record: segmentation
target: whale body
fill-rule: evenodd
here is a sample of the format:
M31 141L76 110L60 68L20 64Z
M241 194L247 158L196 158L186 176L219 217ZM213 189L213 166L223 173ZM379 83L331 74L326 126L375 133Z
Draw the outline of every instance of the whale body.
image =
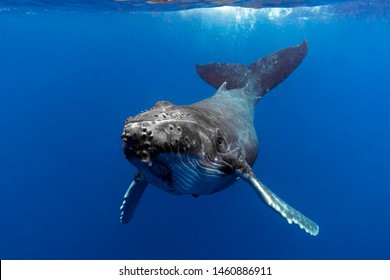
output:
M255 162L258 152L258 142L254 124L254 113L256 105L262 97L294 71L303 60L307 52L307 42L304 41L298 45L279 50L257 60L249 66L241 64L215 63L195 66L201 78L217 90L213 96L190 105L182 106L175 105L167 101L159 101L150 109L126 120L122 135L124 155L138 170L124 197L121 209L120 221L127 224L133 216L136 207L148 184L154 185L171 194L189 194L196 197L217 192L229 187L239 179L246 181L262 199L265 203L290 222L296 224L311 235L317 235L319 231L318 225L285 202L264 185L256 176L251 167Z

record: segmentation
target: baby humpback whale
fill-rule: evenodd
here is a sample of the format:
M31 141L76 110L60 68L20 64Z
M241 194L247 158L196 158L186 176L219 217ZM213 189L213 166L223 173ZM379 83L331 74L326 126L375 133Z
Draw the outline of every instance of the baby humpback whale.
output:
M285 218L290 224L294 223L312 235L317 235L319 231L317 224L286 203L263 184L255 175L251 167L255 162L258 151L258 142L254 124L254 112L257 102L269 91L280 83L297 68L307 54L307 42L304 41L298 45L279 50L259 59L249 66L238 64L213 63L204 65L197 65L196 69L201 78L217 90L213 96L188 106L178 106L166 101L159 101L150 109L126 120L122 134L123 148L126 157L138 170L125 195L121 210L121 223L129 222L140 199L148 184L152 184L172 194L190 194L195 197L220 191L233 184L240 178L247 182L252 187L265 203Z

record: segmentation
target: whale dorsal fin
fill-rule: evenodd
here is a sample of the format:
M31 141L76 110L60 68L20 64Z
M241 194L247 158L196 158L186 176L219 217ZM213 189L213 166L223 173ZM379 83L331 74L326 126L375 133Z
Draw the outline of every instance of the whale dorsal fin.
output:
M216 93L217 94L221 94L227 90L227 82L223 82L222 84L218 89Z
M260 97L275 87L280 83L298 67L306 55L307 51L307 41L305 40L298 45L282 49L261 58L257 60L249 66L241 64L221 63L215 63L200 65L196 65L197 72L204 81L217 89L225 82L227 82L226 90L243 88L249 84L257 96Z

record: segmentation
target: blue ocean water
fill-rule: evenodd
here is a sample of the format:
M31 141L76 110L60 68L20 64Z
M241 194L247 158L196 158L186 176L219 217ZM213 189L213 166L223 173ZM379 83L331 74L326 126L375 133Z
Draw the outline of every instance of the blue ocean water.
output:
M374 10L357 9L358 13L349 13L332 6L303 8L253 9L227 8L164 12L124 12L104 10L90 12L76 7L64 9L26 6L0 8L0 259L390 259L390 108L390 54L390 23L386 7ZM136 171L126 160L121 149L121 131L126 118L152 106L157 100L168 100L176 104L190 104L213 94L214 90L198 77L194 68L195 63L224 62L249 63L278 49L297 44L305 38L309 43L309 52L301 66L285 81L266 95L258 105L255 120L261 149L253 171L277 194L319 224L320 232L316 238L287 223L264 204L247 184L241 181L224 191L195 199L190 196L172 196L151 185L145 192L130 224L119 224L119 209L124 194Z

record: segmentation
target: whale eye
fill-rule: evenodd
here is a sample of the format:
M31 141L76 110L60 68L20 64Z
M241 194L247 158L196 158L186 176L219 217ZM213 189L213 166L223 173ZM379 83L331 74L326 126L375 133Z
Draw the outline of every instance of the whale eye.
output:
M217 137L217 145L220 146L222 145L224 141L223 137Z
M221 131L217 129L216 134L216 143L217 151L220 152L225 152L226 150L226 145L225 141L224 136Z

